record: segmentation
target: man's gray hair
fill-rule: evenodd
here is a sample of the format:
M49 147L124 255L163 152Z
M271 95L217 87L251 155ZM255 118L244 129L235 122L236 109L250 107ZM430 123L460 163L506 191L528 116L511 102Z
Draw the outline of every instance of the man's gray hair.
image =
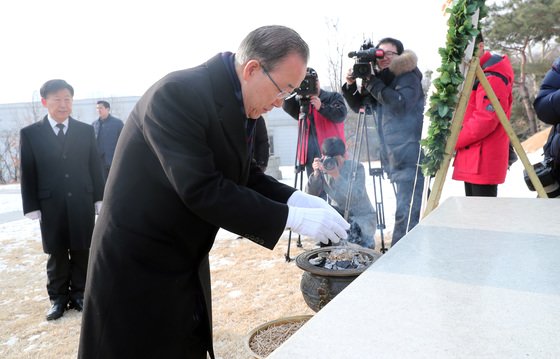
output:
M294 53L300 55L303 60L307 63L309 58L309 48L306 42L300 36L297 32L290 28L279 25L268 25L256 29L250 32L242 41L235 56L237 64L244 64L250 60L254 59L259 61L268 71L272 71L277 64L285 57Z

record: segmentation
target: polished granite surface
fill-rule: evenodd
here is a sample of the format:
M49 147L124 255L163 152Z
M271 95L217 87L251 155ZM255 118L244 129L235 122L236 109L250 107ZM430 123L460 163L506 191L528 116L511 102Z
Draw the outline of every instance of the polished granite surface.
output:
M560 201L544 199L480 198L453 197L447 200L317 314L268 358L560 358Z

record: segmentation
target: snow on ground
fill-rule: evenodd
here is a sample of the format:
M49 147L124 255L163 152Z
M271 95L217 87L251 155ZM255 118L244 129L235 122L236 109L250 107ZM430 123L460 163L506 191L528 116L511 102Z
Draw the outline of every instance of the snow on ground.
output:
M0 185L0 242L5 251L4 245L18 245L14 242L4 244L2 239L13 238L14 232L18 232L18 236L25 238L34 238L40 242L39 222L25 219L22 214L21 197L19 191L19 184L10 184L8 185ZM498 187L498 197L536 197L536 192L529 191L523 179L523 166L520 159L508 171L506 182ZM389 181L385 178L381 189L383 194L383 204L385 212L385 221L387 230L391 232L394 221L393 217L395 206L395 196L392 186ZM452 168L450 166L440 200L440 204L447 198L453 196L464 196L463 182L451 180ZM282 177L281 182L293 186L295 176L293 167L289 166L281 166ZM374 195L373 176L366 179L366 185L370 201L374 201ZM542 159L541 151L536 151L528 155L530 163L535 163ZM219 230L217 239L232 238L237 237L226 230ZM372 167L378 167L380 163L372 163ZM368 169L368 164L364 162L364 166ZM379 197L380 190L376 188ZM303 173L305 183L306 175ZM376 179L376 184L380 183Z

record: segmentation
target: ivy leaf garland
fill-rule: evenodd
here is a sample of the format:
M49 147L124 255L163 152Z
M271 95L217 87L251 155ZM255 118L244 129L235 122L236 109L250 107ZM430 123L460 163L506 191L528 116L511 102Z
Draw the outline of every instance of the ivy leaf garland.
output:
M446 10L450 15L448 22L448 29L445 48L440 48L439 53L443 64L438 69L440 76L433 82L435 89L429 100L429 108L427 112L430 122L427 137L420 142L424 150L425 157L421 165L424 175L428 177L435 176L441 165L444 155L447 139L450 133L451 122L458 99L459 86L463 83L464 78L460 70L460 65L463 60L466 49L471 39L479 33L472 23L472 17L479 8L479 20L486 16L487 10L484 0L456 0L454 5Z

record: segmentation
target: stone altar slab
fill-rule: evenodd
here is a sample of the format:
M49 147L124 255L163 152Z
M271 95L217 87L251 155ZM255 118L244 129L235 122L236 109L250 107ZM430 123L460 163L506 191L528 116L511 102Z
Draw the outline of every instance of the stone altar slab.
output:
M560 358L560 202L553 199L451 197L444 202L300 329L267 358L475 358Z

